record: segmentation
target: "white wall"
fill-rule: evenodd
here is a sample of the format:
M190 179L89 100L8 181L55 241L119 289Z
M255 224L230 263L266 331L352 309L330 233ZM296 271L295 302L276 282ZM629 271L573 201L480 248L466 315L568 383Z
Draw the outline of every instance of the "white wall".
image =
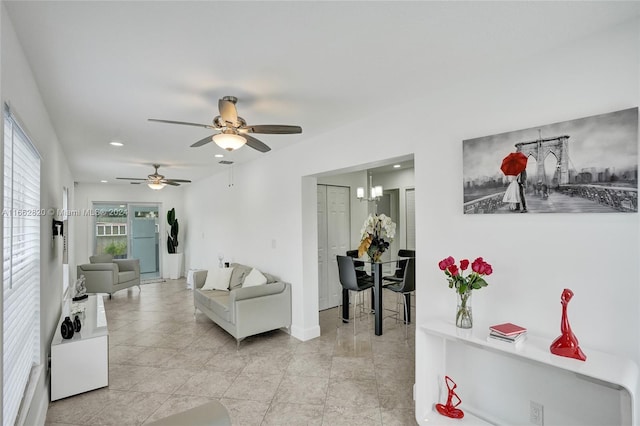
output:
M10 103L12 110L16 113L42 158L41 167L41 207L62 209L62 201L63 187L68 187L70 204L74 201L73 180L67 162L43 102L29 66L6 12L4 4L1 4L1 49L2 53L1 76L2 101ZM51 241L51 216L43 216L41 223L40 297L41 301L41 360L44 366L44 373L37 384L34 399L31 405L26 424L36 424L43 421L49 399L48 394L47 360L50 342L55 331L61 310L62 292L62 265L61 240L57 238L53 247ZM69 248L69 262L73 264L75 251L72 244ZM73 238L73 230L70 230L69 238Z
M403 126L379 126L386 115L374 116L235 168L235 187L227 188L225 174L216 175L185 190L185 205L193 235L186 250L193 264L204 264L219 251L240 261L271 271L293 284L293 334L302 337L312 335L318 324L307 313L317 309L317 273L313 273L315 209L314 198L307 196L310 181L303 177L415 153L415 166L418 274L417 322L432 316L451 315L456 301L436 263L445 256L466 257L482 256L495 266L489 287L480 291L474 301L476 318L489 322L508 320L525 324L534 333L552 337L559 332L559 297L563 287L571 287L576 294L570 310L572 324L582 344L639 359L638 308L638 214L581 214L466 216L462 215L462 140L475 137L618 110L638 105L638 23L634 21L542 55L531 56L529 62L505 60L493 70L472 69L466 81L453 81L423 99L403 105Z
M74 208L80 210L93 208L93 202L155 203L161 203L159 211L160 235L161 269L163 277L168 278L166 256L167 258L166 239L168 227L166 216L167 211L174 207L180 225L178 237L179 244L178 252L184 252L187 242L186 238L188 227L188 223L183 205L183 187L172 187L168 186L158 191L152 190L145 185L109 184L86 184L76 183ZM70 225L76 229L75 243L77 256L77 264L89 263L89 256L93 255L94 217L88 216L69 217ZM71 268L70 275L76 278L76 263Z

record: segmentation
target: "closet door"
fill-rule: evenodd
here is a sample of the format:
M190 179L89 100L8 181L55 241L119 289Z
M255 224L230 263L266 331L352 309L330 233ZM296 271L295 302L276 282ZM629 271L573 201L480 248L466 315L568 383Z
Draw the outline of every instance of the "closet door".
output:
M328 299L328 280L327 276L328 266L328 242L327 219L327 200L326 196L327 188L325 185L317 185L317 211L318 233L318 278L319 300L319 310L327 309L329 304Z
M339 281L339 275L336 257L338 254L343 255L350 249L350 218L349 187L327 186L327 203L328 217L327 221L328 233L329 260L328 265L329 299L329 307L339 306L340 302L342 286Z
M318 185L318 231L319 309L322 310L338 306L340 302L342 288L339 281L336 254L344 255L346 251L350 249L350 191L349 187Z

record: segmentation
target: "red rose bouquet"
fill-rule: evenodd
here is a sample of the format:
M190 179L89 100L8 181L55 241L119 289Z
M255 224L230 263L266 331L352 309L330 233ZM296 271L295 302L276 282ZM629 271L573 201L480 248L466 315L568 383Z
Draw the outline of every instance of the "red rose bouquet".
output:
M460 267L457 266L453 257L449 256L438 263L439 268L444 271L449 283L449 288L455 287L458 293L464 293L472 289L479 289L489 284L482 278L486 275L491 275L492 271L492 266L484 261L482 257L478 257L471 265L472 272L466 277L462 277L462 273L467 270L470 262L467 258L460 261Z
M450 256L439 262L438 266L446 274L450 289L455 287L458 297L458 307L456 317L456 326L463 328L471 328L473 322L470 302L471 292L472 289L479 289L488 285L483 277L493 274L492 266L479 257L471 263L471 272L467 276L463 276L463 272L467 270L470 263L468 259L461 260L458 268L453 257Z

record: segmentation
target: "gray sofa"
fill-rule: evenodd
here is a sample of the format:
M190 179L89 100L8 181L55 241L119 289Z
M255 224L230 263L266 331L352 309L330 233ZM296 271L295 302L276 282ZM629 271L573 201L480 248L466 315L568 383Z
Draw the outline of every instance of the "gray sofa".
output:
M110 296L117 291L137 285L140 290L140 272L139 259L113 259L110 254L90 256L90 264L77 265L77 277L84 275L86 280L85 284L88 293L109 293Z
M234 263L229 266L234 268L230 280L229 291L217 290L201 290L205 283L207 274L206 270L195 271L193 275L194 281L194 309L199 310L234 337L239 347L240 341L246 337L284 327L289 329L291 325L291 285L281 281L269 274L262 272L267 279L267 283L262 285L242 288L243 279L253 270L248 266Z

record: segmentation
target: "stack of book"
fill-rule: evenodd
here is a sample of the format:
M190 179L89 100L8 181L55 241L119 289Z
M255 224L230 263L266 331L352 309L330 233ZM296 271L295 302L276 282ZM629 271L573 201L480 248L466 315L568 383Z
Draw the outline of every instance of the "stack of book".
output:
M493 341L497 341L517 346L526 339L527 329L512 323L504 323L490 326L490 333L487 340Z

